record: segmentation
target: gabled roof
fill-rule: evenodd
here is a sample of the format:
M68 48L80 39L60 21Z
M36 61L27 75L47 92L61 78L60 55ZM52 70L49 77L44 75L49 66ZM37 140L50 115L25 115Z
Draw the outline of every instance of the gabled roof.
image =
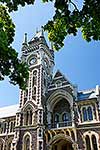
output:
M96 94L95 90L92 90L87 92L82 91L84 92L78 92L78 101L87 100L95 98L97 98L97 92Z
M37 38L44 37L44 35L43 30L39 30L41 31L37 31L33 38L30 40L33 41Z
M57 70L57 71L54 76L53 80L61 80L65 81L69 84L71 84L67 78L59 71L61 70Z
M58 88L68 88L65 90L68 90L71 94L72 92L72 91L74 87L74 85L61 73L58 69L57 72L56 72L50 85L49 86L49 87L48 91L60 89Z
M15 104L17 105L13 105L0 108L0 118L3 118L15 116L17 111L19 107L19 104Z
M58 70L57 70L56 74L55 72L54 78L61 76L63 76L61 72Z

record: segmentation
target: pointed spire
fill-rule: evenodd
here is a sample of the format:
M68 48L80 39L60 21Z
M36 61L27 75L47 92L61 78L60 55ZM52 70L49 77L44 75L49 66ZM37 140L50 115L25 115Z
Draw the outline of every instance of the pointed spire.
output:
M25 33L24 36L24 40L23 44L27 44L27 33Z
M38 27L36 27L36 33L38 33Z
M42 26L41 28L42 36L44 36L44 31Z

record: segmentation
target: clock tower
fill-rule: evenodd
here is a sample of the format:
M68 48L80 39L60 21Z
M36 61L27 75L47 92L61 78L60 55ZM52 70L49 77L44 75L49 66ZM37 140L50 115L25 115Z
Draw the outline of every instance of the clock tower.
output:
M26 62L28 64L29 68L29 78L27 81L27 87L25 91L21 90L20 93L20 105L16 117L17 122L16 123L16 127L15 132L16 130L16 135L15 139L16 143L15 144L16 150L43 150L44 148L44 136L45 120L46 122L45 112L46 92L47 94L48 87L52 79L53 70L54 64L54 52L53 50L49 48L45 39L43 31L40 31L36 33L36 34L28 43L27 40L27 34L25 34L25 37L22 48L22 61Z

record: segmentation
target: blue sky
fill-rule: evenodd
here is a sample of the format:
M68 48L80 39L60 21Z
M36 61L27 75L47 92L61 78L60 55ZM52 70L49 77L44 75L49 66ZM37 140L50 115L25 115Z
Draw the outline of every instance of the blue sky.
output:
M79 33L76 37L70 36L66 38L65 42L65 46L59 52L55 52L55 65L54 72L58 69L74 84L78 85L78 90L94 88L97 84L100 85L100 71L99 67L100 61L100 42L98 41L93 41L89 43L82 39L81 33L79 31ZM52 6L52 3L46 4L42 4L38 2L33 6L27 6L24 8L19 7L19 11L12 13L11 15L16 25L16 32L15 39L13 43L13 47L18 51L19 55L20 58L21 54L21 48L23 40L24 34L26 31L28 34L28 40L29 40L33 37L35 33L37 28L40 29L42 25L44 25L52 16L54 12L54 10ZM4 81L0 81L0 107L8 105L15 104L19 102L19 91L18 86L14 86L10 84L9 83L7 79Z

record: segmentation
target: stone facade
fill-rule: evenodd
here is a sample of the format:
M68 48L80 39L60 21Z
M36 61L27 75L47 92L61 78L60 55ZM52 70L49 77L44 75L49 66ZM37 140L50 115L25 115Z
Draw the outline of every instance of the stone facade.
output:
M20 90L20 101L19 105L9 106L4 108L0 108L0 150L99 150L100 148L100 89L98 85L96 88L84 91L78 91L76 86L74 85L58 70L53 77L54 57L54 52L47 44L42 31L40 31L27 43L27 36L25 33L25 39L22 45L22 61L28 62L29 70L29 78L27 81L27 87L25 91Z

